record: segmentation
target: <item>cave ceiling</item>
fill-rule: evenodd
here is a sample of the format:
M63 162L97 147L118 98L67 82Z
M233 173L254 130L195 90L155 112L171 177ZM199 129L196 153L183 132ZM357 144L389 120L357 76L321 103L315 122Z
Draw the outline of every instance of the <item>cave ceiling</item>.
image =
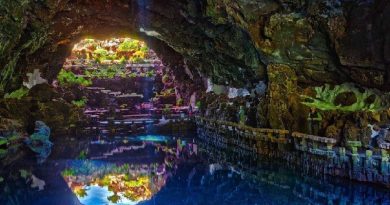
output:
M262 80L267 80L267 66L274 64L282 64L291 67L298 77L298 82L303 85L318 85L326 83L354 82L359 85L386 90L390 90L390 25L387 21L390 17L390 2L386 0L362 1L315 0L311 1L288 0L131 0L5 0L0 2L0 54L1 90L16 90L26 72L39 68L47 79L51 79L57 74L74 44L86 37L105 38L127 36L138 38L147 42L151 48L155 50L162 59L171 64L185 64L192 72L211 79L216 83L238 87L247 86Z

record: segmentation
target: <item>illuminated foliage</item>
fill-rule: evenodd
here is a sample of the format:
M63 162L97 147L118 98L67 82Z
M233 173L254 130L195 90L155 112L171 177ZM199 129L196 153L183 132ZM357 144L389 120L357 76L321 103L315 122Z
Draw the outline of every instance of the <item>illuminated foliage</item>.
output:
M26 87L21 87L20 89L16 90L11 93L7 94L5 94L5 98L9 98L20 99L27 95L29 91Z
M357 88L352 84L346 84L337 85L333 87L327 84L321 87L315 87L316 95L315 97L311 97L306 95L301 96L304 101L302 104L322 110L337 110L345 112L368 111L374 112L382 110L386 108L386 104L381 97L377 95L375 91L371 89L367 89L361 90ZM352 93L356 99L354 103L350 105L344 105L336 104L336 98L340 95L347 93Z
M72 104L78 107L84 107L88 101L89 100L85 97L81 98L83 99L78 100L74 100L73 99Z
M77 164L77 167L74 167L66 169L61 173L65 180L76 195L81 198L87 196L88 186L98 186L102 188L105 187L112 193L106 199L114 203L115 203L125 198L132 201L137 202L150 199L154 193L155 193L162 187L156 186L152 186L152 182L154 176L146 172L134 172L135 166L134 165L124 164L120 166L109 164L102 166L97 166L86 159L82 164ZM80 181L75 179L85 179Z
M61 86L70 86L75 85L88 86L92 84L91 80L88 80L81 76L76 76L73 72L62 69L58 75L57 77L58 81Z
M125 41L118 46L118 51L121 52L134 52L139 49L141 48L140 42L137 40L130 39L126 39Z

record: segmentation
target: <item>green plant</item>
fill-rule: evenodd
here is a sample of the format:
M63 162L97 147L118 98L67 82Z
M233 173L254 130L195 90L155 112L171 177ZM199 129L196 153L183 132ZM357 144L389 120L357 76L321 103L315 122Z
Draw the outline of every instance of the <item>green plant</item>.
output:
M324 86L314 88L316 92L316 97L313 97L305 95L301 95L301 98L305 101L302 104L322 110L337 110L345 112L368 111L374 112L382 110L386 108L380 96L378 96L374 90L368 89L360 90L352 84L345 83L340 85L336 85L333 87L327 84ZM353 93L356 98L356 100L353 104L349 105L336 105L335 103L336 99L339 95L344 93Z
M129 74L129 77L132 78L136 78L137 76L137 74L133 72Z
M120 65L121 64L125 64L126 63L126 59L123 55L119 60Z
M24 169L20 169L19 172L21 177L25 179L27 179L27 176L28 178L31 174L31 173Z
M161 94L163 96L169 96L173 94L174 94L174 89L173 88L169 88L167 89L162 91Z
M108 56L109 54L110 53L106 50L101 48L96 49L93 53L94 57L97 58L102 58L102 57L104 58Z
M85 97L81 98L83 99L77 100L73 100L72 103L74 105L81 108L81 107L85 107L85 106L88 101L89 100Z
M146 73L146 77L153 77L155 74L154 70L151 70Z
M169 106L167 105L166 104L162 111L162 114L165 115L169 115L171 112L171 110Z
M179 106L183 105L184 100L182 98L178 98L176 101L176 105Z
M87 152L84 150L80 152L78 157L77 158L81 160L85 160L87 157Z
M65 169L65 170L61 172L61 175L64 177L75 176L76 175L76 171L74 169L68 168L70 169Z
M8 94L5 94L4 98L15 99L20 99L27 95L29 91L28 88L27 88L23 86L24 87L19 88L19 89L12 92Z
M119 45L117 50L120 52L135 52L138 48L139 50L139 41L131 39L127 39Z
M92 84L92 81L84 78L85 77L80 76L76 76L73 72L62 69L58 75L57 77L58 81L61 86L66 86L77 85L88 86Z
M138 56L132 56L131 58L130 56L130 61L133 63L144 63L145 62L144 59Z
M165 84L169 82L169 76L170 75L167 74L163 75L162 80L163 83Z

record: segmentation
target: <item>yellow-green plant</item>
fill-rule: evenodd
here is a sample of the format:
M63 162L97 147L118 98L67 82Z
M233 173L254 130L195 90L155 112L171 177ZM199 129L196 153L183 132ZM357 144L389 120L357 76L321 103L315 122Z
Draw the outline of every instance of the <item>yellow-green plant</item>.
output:
M63 69L62 69L58 75L57 77L58 81L61 86L66 86L77 85L88 86L92 84L92 81L84 78L85 77L80 76L76 76L72 71L67 71Z
M387 102L384 102L382 98L378 95L376 91L372 89L359 89L354 85L350 83L345 83L340 85L336 85L332 87L330 85L326 84L320 87L315 87L316 95L315 97L304 95L300 95L303 100L302 104L322 110L338 110L344 112L368 111L375 112L385 109ZM345 93L353 93L356 99L354 103L350 105L343 105L335 104L336 99L339 95Z
M27 88L23 86L22 88L21 86L21 88L10 93L5 94L4 98L12 99L12 98L16 99L20 99L27 95L29 91L28 88Z
M128 39L127 39L119 45L117 50L120 52L134 52L140 48L140 44L138 40Z
M85 97L81 98L83 99L77 100L73 100L72 103L74 105L81 108L82 107L84 107L88 101L89 100Z

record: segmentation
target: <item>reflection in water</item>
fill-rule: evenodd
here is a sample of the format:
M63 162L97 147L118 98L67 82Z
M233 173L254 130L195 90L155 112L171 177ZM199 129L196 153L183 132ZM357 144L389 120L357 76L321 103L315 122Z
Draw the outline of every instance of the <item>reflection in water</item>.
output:
M250 152L246 153L241 151L217 148L204 141L200 141L190 138L174 140L166 136L167 141L144 140L140 142L138 136L125 142L121 139L106 138L98 143L91 141L87 149L83 151L85 158L81 160L57 158L50 158L41 166L36 166L35 159L30 167L27 161L14 166L13 170L26 169L26 172L15 172L9 171L10 175L4 177L5 182L0 182L0 204L13 205L81 205L133 204L146 205L220 205L308 204L390 204L390 191L385 188L333 178L312 177L298 170L291 169L281 162L252 157ZM30 179L30 175L35 175L46 182L45 189L38 192L38 188L31 188L32 182L25 179ZM143 139L154 139L153 135Z
M161 135L143 135L138 137L137 138L137 139L142 141L157 142L166 142L170 139L168 137Z
M141 149L146 149L146 143L153 146L155 154L161 151L164 156L163 162L142 163L138 164L130 163L115 164L96 160L84 160L72 161L67 169L62 172L62 176L81 203L85 205L106 204L137 204L138 202L148 200L164 186L171 170L173 170L176 159L175 152L169 147L158 144L152 142L162 140L166 141L166 137L156 136L139 136L145 140L141 146L129 146L116 148L108 153L102 153L106 157L116 154Z
M165 170L165 164L142 164L144 165L125 164L118 166L109 164L101 165L97 165L91 161L84 161L81 166L69 168L63 171L62 174L68 185L77 196L82 204L88 205L91 204L105 204L102 202L108 201L112 203L122 203L126 204L130 203L134 203L149 199L165 185L167 174Z

